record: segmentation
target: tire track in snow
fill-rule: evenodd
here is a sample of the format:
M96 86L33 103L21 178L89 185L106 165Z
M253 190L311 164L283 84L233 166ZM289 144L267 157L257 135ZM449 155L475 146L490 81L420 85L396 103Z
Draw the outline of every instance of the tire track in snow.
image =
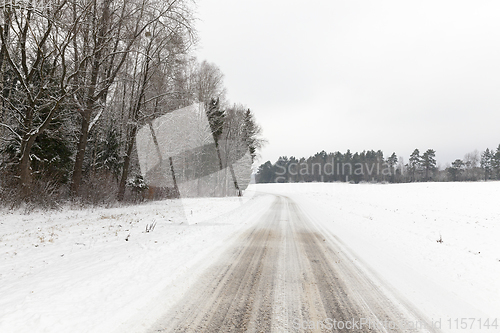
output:
M389 295L366 276L330 238L326 239L303 213L298 205L287 197L277 197L265 216L253 227L236 239L230 248L203 276L187 293L182 301L152 327L151 332L360 332L402 332L433 331L424 319L415 317L415 312L398 302L394 295ZM417 322L424 324L422 329L391 329L388 323ZM363 320L372 326L346 328L347 323Z

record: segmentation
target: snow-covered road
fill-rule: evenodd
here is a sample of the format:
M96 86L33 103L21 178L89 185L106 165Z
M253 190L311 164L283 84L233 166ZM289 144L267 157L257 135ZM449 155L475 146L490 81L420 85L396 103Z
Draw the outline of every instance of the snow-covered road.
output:
M323 250L338 249L344 261L350 260L368 281L399 305L397 311L417 313L417 317L439 324L444 332L498 332L500 312L500 246L498 240L500 233L500 182L482 183L434 183L386 185L378 184L288 184L252 185L243 198L212 198L169 200L128 207L89 209L68 208L58 212L34 212L28 215L18 211L0 211L0 332L145 332L185 301L208 272L229 254L236 239L247 236L267 217L276 197L285 196L291 200L303 216L326 242ZM287 295L287 277L283 275L271 282ZM313 304L322 301L321 291L311 294ZM286 252L276 251L276 263L278 267ZM314 277L314 257L305 271ZM286 211L279 221L280 229L287 223ZM284 308L280 315L294 313L294 307ZM275 306L269 314L275 319L279 317ZM152 222L157 224L153 232L145 232ZM272 327L281 327L276 319ZM280 232L280 239L284 239L286 232ZM299 321L308 317L298 316Z
M232 245L186 294L182 301L153 326L150 332L202 332L226 333L237 332L318 332L337 331L360 332L435 332L430 319L426 318L407 302L399 298L397 294L377 283L374 276L366 274L358 261L341 247L333 235L321 231L302 211L298 204L286 196L276 196L274 203L256 224L237 238Z

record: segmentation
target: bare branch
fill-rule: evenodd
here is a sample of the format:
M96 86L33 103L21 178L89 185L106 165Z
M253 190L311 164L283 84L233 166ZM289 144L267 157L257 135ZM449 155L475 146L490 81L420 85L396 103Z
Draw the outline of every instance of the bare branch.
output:
M14 134L15 137L19 139L20 142L22 139L17 132L8 125L3 123L0 123L0 126L2 126L6 128L13 134Z

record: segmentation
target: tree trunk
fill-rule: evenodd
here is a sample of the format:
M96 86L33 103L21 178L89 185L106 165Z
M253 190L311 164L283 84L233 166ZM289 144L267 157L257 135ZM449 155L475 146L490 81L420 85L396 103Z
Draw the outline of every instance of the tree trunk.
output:
M88 138L89 125L90 119L90 109L82 114L81 130L77 147L77 154L76 154L71 187L71 192L73 196L78 195L79 190L83 173L83 165Z
M219 170L222 171L224 170L220 149L218 141L218 137L217 139L214 135L215 145L216 151L219 162ZM222 192L222 196L225 197L226 195L226 188L225 173L224 175L224 181L219 181L219 186L222 184L221 188ZM222 172L219 172L219 175L222 175Z
M0 63L0 73L1 77L0 84L1 84L0 89L0 93L3 97L1 102L0 119L0 123L4 121L6 110L6 101L8 100L8 96L7 91L11 90L6 88L6 84L8 79L6 75L5 76L7 63L6 52L4 45L3 44L1 48ZM7 12L3 14L8 17L4 17L5 24L4 25L4 34L3 39L8 40L9 29L10 27L8 23L10 20L10 14L11 13ZM3 135L4 128L0 126L0 137L4 136Z
M234 186L237 192L238 197L239 196L242 196L242 193L239 187L235 174L234 169L232 163L230 163L229 166L231 174L233 180Z
M32 183L32 177L30 165L30 161L29 154L23 154L23 155L20 161L19 168L19 172L21 191L23 197L29 197L31 193Z
M128 177L130 162L134 144L135 142L135 137L137 130L137 126L134 126L131 130L130 135L127 139L127 145L126 154L124 158L124 163L122 171L122 175L119 186L118 193L118 200L123 202L126 186L126 181Z
M31 171L31 167L30 152L37 136L32 136L30 137L24 137L21 146L21 155L19 163L19 182L22 194L25 198L31 196L32 183L33 179Z
M175 173L175 171L173 165L173 161L172 157L169 157L169 163L172 175L173 183L174 185L174 189L175 193L174 194L176 198L180 198L180 192L178 187L176 178Z

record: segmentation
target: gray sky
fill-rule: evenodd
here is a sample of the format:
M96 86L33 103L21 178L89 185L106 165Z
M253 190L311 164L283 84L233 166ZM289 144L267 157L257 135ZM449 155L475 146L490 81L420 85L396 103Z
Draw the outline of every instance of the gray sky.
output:
M254 111L269 143L262 153L262 162L269 160L273 162L281 155L307 157L319 151L356 151L381 149L387 157L394 151L406 161L413 150L418 147L421 152L429 148L435 149L438 162L442 166L475 149L496 148L500 142L500 0L400 1L311 0L307 1L283 0L236 1L232 0L198 0L198 27L200 44L196 53L199 59L215 63L224 72L229 101L244 104Z

